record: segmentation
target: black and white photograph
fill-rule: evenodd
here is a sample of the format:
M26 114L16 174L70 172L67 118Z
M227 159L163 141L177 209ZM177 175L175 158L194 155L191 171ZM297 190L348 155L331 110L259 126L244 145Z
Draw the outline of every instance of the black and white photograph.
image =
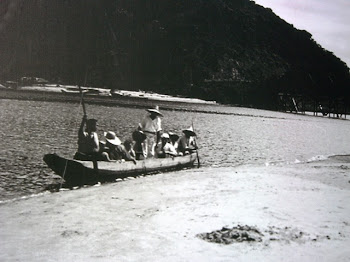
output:
M51 261L196 262L259 261L350 262L350 0L0 0L0 261L46 262Z

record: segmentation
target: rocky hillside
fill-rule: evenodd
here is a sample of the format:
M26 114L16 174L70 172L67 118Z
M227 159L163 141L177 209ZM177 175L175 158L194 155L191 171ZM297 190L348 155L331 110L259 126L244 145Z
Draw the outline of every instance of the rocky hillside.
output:
M280 92L302 94L312 97L323 95L350 98L350 87L349 69L346 64L315 42L310 33L295 28L278 17L270 9L266 9L248 0L63 0L52 0L48 1L36 0L2 0L0 11L0 80L17 79L23 76L33 76L42 77L54 82L61 82L74 84L83 83L100 87L135 90L139 89L197 97L227 103L234 103L272 108L276 94Z

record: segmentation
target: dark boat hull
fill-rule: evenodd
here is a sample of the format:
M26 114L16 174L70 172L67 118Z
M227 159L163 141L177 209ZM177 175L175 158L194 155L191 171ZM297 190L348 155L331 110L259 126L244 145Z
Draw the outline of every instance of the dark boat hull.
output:
M148 174L153 172L173 170L193 166L196 159L196 155L194 152L193 154L171 158L163 158L140 160L135 164L131 161L123 162L122 163L116 162L96 161L94 164L93 161L80 161L61 157L55 154L48 154L44 156L44 161L54 172L65 180L67 185L75 186L76 185L80 185L93 184L97 182L113 181L117 178L123 178L131 176L136 176L142 174Z

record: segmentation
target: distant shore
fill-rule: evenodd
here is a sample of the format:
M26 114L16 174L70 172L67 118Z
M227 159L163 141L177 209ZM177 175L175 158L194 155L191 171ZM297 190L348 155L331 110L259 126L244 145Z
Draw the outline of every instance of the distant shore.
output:
M208 101L200 99L195 98L191 98L179 97L143 91L113 90L101 88L89 87L81 87L82 92L87 96L103 97L134 98L144 99L154 101L161 101L187 103L210 104L216 104L216 101ZM31 91L35 92L56 93L62 93L68 95L80 95L80 92L78 86L70 85L46 84L44 85L40 85L22 86L15 89L13 88L8 88L1 86L0 90L15 90L20 92Z
M123 182L44 195L0 205L0 260L39 261L218 261L350 261L350 227L350 193L350 156L339 156L320 161L279 166L243 166L227 168L201 168L124 180ZM227 230L233 227L246 230L239 242L233 234L231 244L220 244L204 240L199 235L215 238L223 237L218 230ZM254 241L250 240L251 234L250 228L261 237Z
M154 107L155 104L165 110L170 110L196 112L211 113L221 113L216 110L220 105L212 101L208 101L192 98L182 98L140 91L130 91L122 90L114 91L117 95L112 96L112 95L109 89L83 87L84 101L89 104L99 104L109 106L120 106L138 108ZM60 86L52 85L46 85L44 86L28 86L15 89L12 88L0 87L0 99L14 99L21 100L44 101L78 103L82 100L77 86L68 86L64 85Z

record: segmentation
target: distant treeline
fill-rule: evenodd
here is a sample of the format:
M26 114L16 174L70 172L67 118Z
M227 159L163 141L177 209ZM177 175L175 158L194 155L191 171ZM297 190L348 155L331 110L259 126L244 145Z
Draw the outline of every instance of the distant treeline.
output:
M42 77L56 83L85 84L100 87L135 90L139 89L216 100L223 103L232 103L269 108L274 108L276 96L278 92L301 94L309 97L324 96L344 97L350 102L350 85L349 68L338 58L315 42L310 33L295 28L274 14L270 9L266 9L248 0L52 0L46 1L2 0L0 11L1 20L0 29L0 80L13 80L25 76Z

